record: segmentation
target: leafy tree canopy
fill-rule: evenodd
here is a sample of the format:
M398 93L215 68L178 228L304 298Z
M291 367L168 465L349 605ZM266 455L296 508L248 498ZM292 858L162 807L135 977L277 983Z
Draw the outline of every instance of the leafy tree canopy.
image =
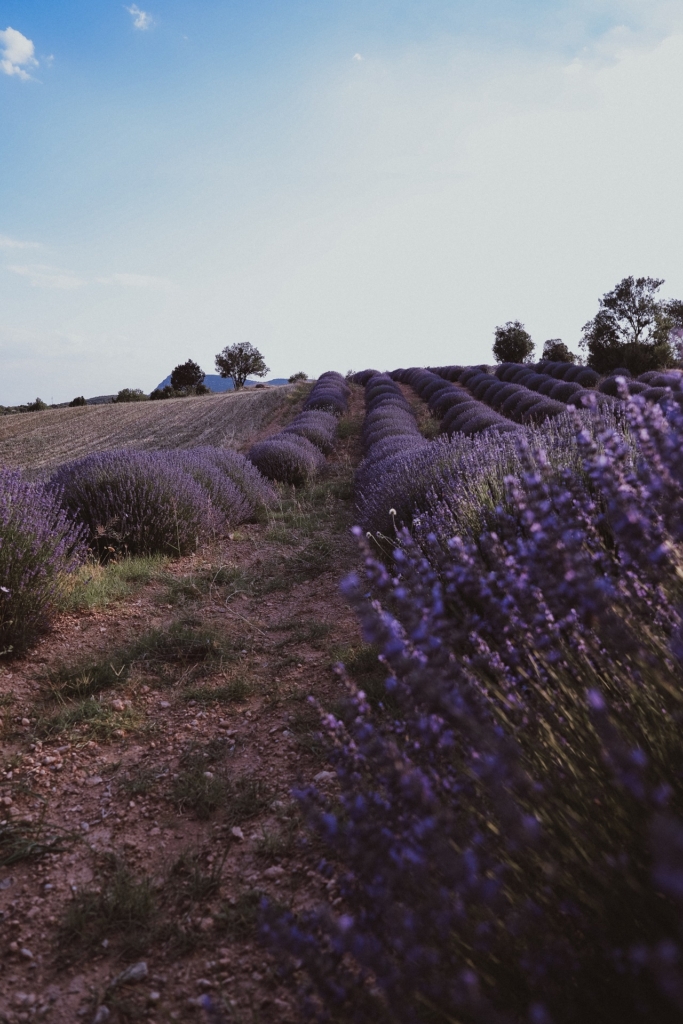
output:
M114 400L117 403L135 402L148 400L148 396L139 388L135 389L125 388L120 390Z
M507 362L520 363L530 361L534 350L534 344L531 337L520 321L509 321L505 325L496 327L493 349L493 355L497 362Z
M600 373L609 373L619 367L625 367L635 376L649 370L662 369L672 365L677 357L672 343L676 337L677 330L683 328L683 303L679 300L657 300L657 293L665 281L661 279L629 276L623 279L599 300L600 308L594 317L584 325L580 345L588 353L588 365Z
M180 364L175 367L171 375L170 385L173 390L179 392L191 393L191 389L194 389L203 384L205 374L198 364L189 358L184 364Z
M565 343L560 339L547 339L544 344L542 356L543 360L565 363L577 363L579 357L571 352Z
M72 400L69 404L70 407L75 407L84 406L87 404L84 396L78 396Z
M233 379L235 389L238 390L244 386L247 377L252 376L263 377L269 370L261 353L248 342L239 342L231 346L227 346L215 357L217 369L221 377Z
M288 383L295 383L299 381L305 381L308 379L308 375L305 372L301 371L291 375L288 379Z

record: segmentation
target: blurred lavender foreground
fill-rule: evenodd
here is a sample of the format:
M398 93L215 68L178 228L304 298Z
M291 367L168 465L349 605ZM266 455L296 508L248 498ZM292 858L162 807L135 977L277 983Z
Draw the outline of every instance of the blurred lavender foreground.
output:
M430 512L433 531L400 534L389 569L366 550L365 577L348 579L344 589L361 620L366 640L376 645L387 670L386 703L374 710L350 682L346 708L321 717L341 792L332 799L310 787L297 794L313 831L329 852L320 869L334 879L343 900L297 916L266 908L264 932L301 979L304 1006L313 1018L341 1021L573 1024L651 1024L683 1021L683 765L680 602L683 519L683 416L675 404L649 405L638 396L627 403L622 433L613 424L589 432L576 413L576 459L558 463L516 434L517 472L504 480L505 499L481 533L453 535L436 502ZM391 416L411 427L396 401Z
M59 497L43 484L25 480L17 470L0 470L0 655L21 653L49 626L64 580L64 575L83 561L86 553L84 531L72 523L60 505Z

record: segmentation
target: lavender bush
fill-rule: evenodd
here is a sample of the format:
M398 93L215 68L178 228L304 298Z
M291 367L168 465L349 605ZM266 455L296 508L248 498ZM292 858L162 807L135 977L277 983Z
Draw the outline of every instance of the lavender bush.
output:
M325 463L325 459L320 450L305 437L282 432L252 446L247 457L265 477L297 486L303 486L321 470Z
M246 457L230 449L217 448L208 446L193 450L217 466L226 476L230 478L248 500L251 510L246 519L250 520L259 518L265 510L277 500L277 494L268 481Z
M216 512L206 491L180 463L174 453L121 450L90 455L62 466L52 477L50 485L70 515L84 527L89 545L103 558L112 553L147 554L158 552L180 555L194 549L198 543L212 535L217 525Z
M21 653L48 627L60 594L65 575L83 561L86 551L82 530L72 522L61 507L58 497L42 483L28 482L15 470L0 470L0 654Z
M283 435L294 434L304 437L319 448L326 455L333 451L337 431L338 419L333 413L318 409L311 409L300 414L279 433Z
M348 410L348 402L349 388L344 378L340 374L333 371L329 371L321 375L316 382L303 406L304 411L311 410L321 410L330 412L336 415L341 415Z
M581 466L553 467L546 453L517 436L518 473L505 480L507 504L477 537L426 535L420 548L405 531L390 570L366 552L365 577L348 581L344 589L362 621L365 638L380 648L394 711L374 714L351 682L346 710L322 718L340 789L333 801L311 787L297 793L312 828L330 852L320 866L343 900L296 917L270 912L264 931L303 971L305 1008L324 1019L394 1022L450 1021L522 1024L641 1024L679 1022L683 1013L683 814L680 585L679 550L683 532L683 417L675 404L662 409L635 398L627 408L628 434L606 424L594 437L579 416L575 436Z

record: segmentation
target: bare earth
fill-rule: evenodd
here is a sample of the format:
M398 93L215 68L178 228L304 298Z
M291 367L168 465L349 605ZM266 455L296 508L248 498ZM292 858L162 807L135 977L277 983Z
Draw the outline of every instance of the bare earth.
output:
M209 445L239 449L265 429L291 405L299 390L296 385L285 385L277 388L244 390L236 393L148 402L88 406L0 416L0 466L47 471L64 462L92 452L124 448L155 450Z
M105 1022L204 1020L198 997L207 992L227 1021L249 1023L299 1020L293 993L278 978L270 954L258 942L255 917L261 896L297 910L324 894L335 899L335 882L317 875L318 850L300 843L305 831L290 793L296 783L335 784L316 739L317 717L306 698L312 693L328 708L342 697L342 685L331 666L364 650L357 624L339 593L338 583L358 559L348 528L353 522L352 473L359 456L358 431L362 416L362 390L354 387L351 412L324 479L296 495L288 490L268 523L249 525L214 547L157 568L117 600L64 613L53 630L30 655L0 668L1 757L0 762L0 1021ZM144 447L161 427L155 406L84 410L82 422L97 424L104 437L145 430ZM178 401L178 427L191 436L184 410L193 405L204 418L197 431L219 430L218 421L273 394L276 417L282 392ZM215 639L173 656L167 641L180 630ZM99 687L93 682L93 665L111 666L114 681ZM47 458L56 460L68 447L66 430ZM48 414L61 424L82 410L71 411ZM127 671L125 653L139 644ZM131 965L134 977L115 981Z

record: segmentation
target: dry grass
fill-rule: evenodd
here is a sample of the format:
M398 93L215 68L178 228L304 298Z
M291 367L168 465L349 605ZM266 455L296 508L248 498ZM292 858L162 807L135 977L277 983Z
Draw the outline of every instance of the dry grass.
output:
M212 445L239 449L260 434L290 403L297 394L296 385L165 401L90 406L49 410L0 417L0 465L47 472L65 461L94 452L126 447L144 450L157 450Z

